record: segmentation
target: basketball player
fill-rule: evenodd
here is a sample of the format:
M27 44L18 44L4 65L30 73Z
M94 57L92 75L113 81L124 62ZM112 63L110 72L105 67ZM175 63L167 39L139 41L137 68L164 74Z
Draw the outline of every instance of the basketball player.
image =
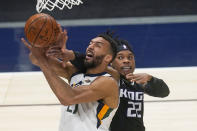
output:
M120 82L120 104L118 109L113 119L110 127L111 131L145 131L145 128L143 123L144 101L144 93L155 97L164 97L168 96L169 92L169 89L165 82L162 80L145 73L134 74L135 66L135 60L134 53L132 49L127 41L122 40L118 42L117 53L117 55L115 59L112 63L112 67L118 71L120 75L119 74ZM116 75L115 73L116 77L118 77L117 73Z
M72 65L70 62L67 62L65 68L65 76L69 81L70 85L69 85L61 79L53 69L48 61L50 59L45 55L47 51L43 48L30 47L26 41L22 39L23 43L29 48L33 56L36 60L45 77L54 93L57 97L63 106L59 131L108 131L112 119L118 106L119 102L119 91L117 81L110 76L105 70L110 62L112 61L116 54L116 43L112 37L109 33L104 33L99 35L91 40L89 45L86 50L85 63L86 69L87 69L85 73L83 73ZM49 51L51 56L52 54L54 58L58 56L58 52ZM34 61L31 62L35 64Z

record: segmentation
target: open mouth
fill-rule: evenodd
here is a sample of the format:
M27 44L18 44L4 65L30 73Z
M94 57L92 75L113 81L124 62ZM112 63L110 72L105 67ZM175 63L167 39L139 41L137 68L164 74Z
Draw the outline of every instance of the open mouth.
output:
M86 59L90 59L94 57L92 56L94 56L92 51L88 50L86 53Z
M123 66L125 67L121 67L121 70L126 73L127 73L131 72L131 68L132 70L131 66Z
M126 70L130 70L132 68L129 66L123 66L125 67L121 67L121 69Z

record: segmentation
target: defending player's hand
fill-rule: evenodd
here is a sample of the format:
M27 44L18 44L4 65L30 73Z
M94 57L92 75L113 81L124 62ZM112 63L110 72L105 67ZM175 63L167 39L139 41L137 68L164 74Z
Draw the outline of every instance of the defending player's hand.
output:
M126 75L126 79L127 79L132 82L135 82L139 84L144 85L149 81L151 80L152 76L146 73L140 73L136 74L130 73Z
M65 29L62 33L62 30L60 34L58 37L58 39L56 43L50 46L46 53L47 56L54 60L62 59L60 60L62 60L62 64L64 68L65 67L67 62L70 60L74 59L74 57L75 57L73 52L72 50L68 50L66 47L67 40L68 40L67 32Z
M61 31L58 37L57 42L53 44L50 46L49 47L49 48L46 53L47 56L51 57L60 58L58 59L63 59L63 54L62 49L63 51L65 47L66 49L66 43L68 38L66 30L62 31L64 32Z
M60 29L61 33L58 39L57 44L61 49L61 55L63 62L62 61L64 68L66 64L69 60L73 60L75 56L74 55L73 51L72 50L68 50L66 45L67 43L68 37L67 32L64 28L64 30L62 33L62 29L59 23L58 25Z

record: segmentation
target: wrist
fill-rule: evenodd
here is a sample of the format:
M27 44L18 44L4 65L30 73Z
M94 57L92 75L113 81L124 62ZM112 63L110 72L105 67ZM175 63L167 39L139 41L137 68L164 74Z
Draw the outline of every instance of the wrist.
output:
M48 68L49 66L48 61L45 59L41 59L43 60L39 60L38 63L38 64L41 69Z
M63 52L63 59L67 61L72 60L73 60L75 59L75 55L73 51L71 50L65 49L61 52Z
M74 60L75 59L75 55L73 51L74 50L68 50L69 54L69 56L70 60Z

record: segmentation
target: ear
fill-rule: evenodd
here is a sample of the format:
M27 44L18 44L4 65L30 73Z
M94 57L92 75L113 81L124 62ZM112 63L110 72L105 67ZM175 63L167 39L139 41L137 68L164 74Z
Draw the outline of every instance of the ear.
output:
M112 55L106 55L105 58L106 63L110 63L112 59Z

